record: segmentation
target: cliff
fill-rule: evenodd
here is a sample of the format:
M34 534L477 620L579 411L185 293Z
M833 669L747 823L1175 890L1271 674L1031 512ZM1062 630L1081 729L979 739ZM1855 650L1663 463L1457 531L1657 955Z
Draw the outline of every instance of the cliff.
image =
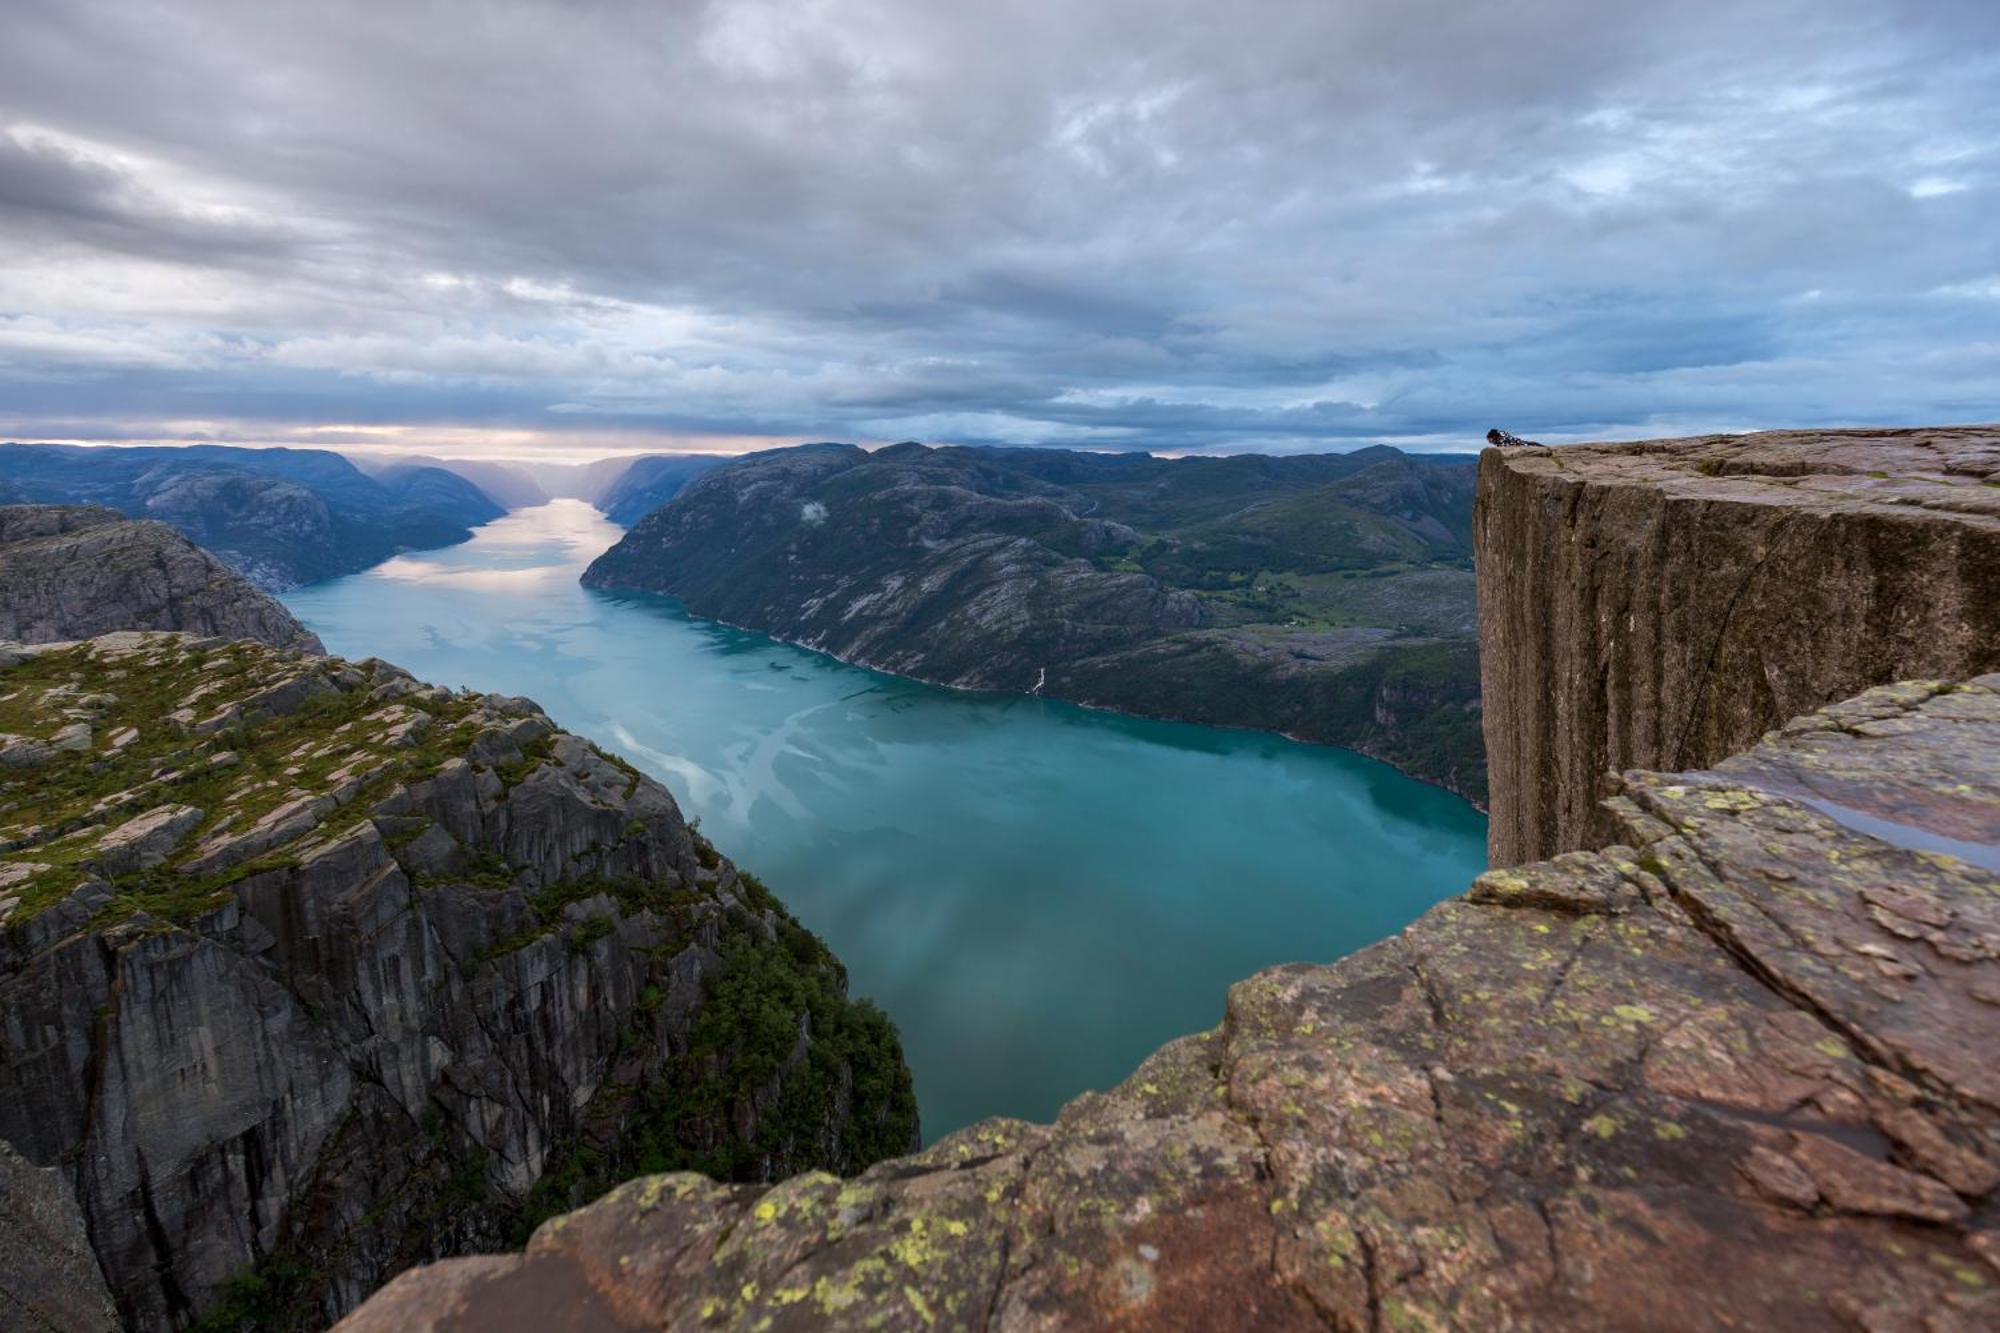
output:
M872 1006L847 1000L842 967L773 897L695 834L663 788L549 721L529 701L439 690L392 668L185 635L125 633L5 653L0 676L0 1003L0 1140L70 1189L119 1314L134 1328L322 1327L409 1263L497 1246L639 1170L687 1166L727 1178L769 1180L812 1168L851 1172L916 1142L915 1108L893 1029ZM26 1276L0 1250L0 1284L44 1291L56 1279Z
M1279 966L1232 987L1221 1028L1165 1047L1113 1092L1081 1096L1049 1127L992 1120L848 1181L811 1173L773 1187L720 1184L688 1173L639 1180L540 1228L522 1255L463 1259L403 1275L342 1324L343 1333L544 1329L557 1314L587 1329L898 1329L1985 1328L2000 1320L2000 1082L1993 1063L2000 1013L2000 678L1884 687L1806 718L1716 770L1623 775L1610 814L1626 844L1487 875L1396 937L1335 964Z
M1679 769L1709 765L1743 748L1772 726L1872 685L1912 677L1958 678L2000 668L2000 427L1784 432L1608 445L1489 450L1482 456L1476 517L1485 740L1492 787L1491 862L1500 866L1605 843L1615 830L1600 806L1605 775L1633 767Z
M362 570L403 550L447 545L467 539L471 528L499 516L504 510L462 477L435 467L402 467L371 479L338 454L317 450L240 448L227 446L131 447L0 444L0 480L23 499L41 503L103 505L132 517L167 522L262 588L281 589Z
M645 455L633 459L628 467L598 496L587 496L614 522L629 527L674 497L693 479L727 461L724 457L693 455Z
M1602 784L1581 761L1607 837L1552 859L1489 872L1396 937L1333 964L1283 965L1232 987L1222 1025L1151 1057L1128 1081L1072 1102L1052 1126L993 1120L847 1181L810 1173L771 1187L668 1174L628 1183L584 1210L550 1220L521 1253L467 1258L402 1275L346 1321L344 1331L535 1328L1193 1329L1685 1328L1969 1329L2000 1323L2000 675L1884 685L1823 706L1688 772L1629 770ZM1926 625L1931 636L1983 622L2000 588L1985 560L1983 494L1960 482L1979 464L1981 432L1926 432L1850 447L1854 439L1790 453L1796 487L1778 473L1771 438L1588 451L1609 458L1704 461L1601 496L1584 483L1534 480L1569 454L1488 456L1481 476L1481 579L1543 579L1543 563L1590 572L1595 551L1616 552L1660 510L1706 505L1706 523L1657 519L1654 541L1737 560L1736 524L1765 532L1762 556L1790 572L1790 599L1809 608L1891 585L1906 594L1842 612L1876 628ZM1564 611L1564 585L1540 583L1554 604L1537 620L1526 593L1486 622L1489 650L1518 655L1489 706L1527 717L1569 697L1563 673L1586 661L1610 610L1714 601L1711 560L1601 558L1591 616ZM1883 649L1858 632L1810 639L1810 661L1775 640L1793 620L1769 619L1707 658L1790 661L1815 684L1877 669ZM1823 536L1819 565L1792 548L1780 516ZM1891 540L1938 578L1898 583ZM1949 457L1924 478L1890 467L1898 460ZM1542 508L1515 509L1520 489L1548 486ZM1602 502L1601 527L1559 527ZM1539 546L1513 531L1575 533ZM1738 604L1765 607L1778 599L1746 589ZM1522 768L1496 768L1496 799ZM1631 670L1632 692L1666 678ZM1622 694L1623 707L1657 709L1653 699ZM1748 474L1727 501L1718 478Z
M753 455L700 476L640 522L584 574L586 585L674 594L693 612L776 635L860 664L952 687L1030 693L1153 716L1266 729L1358 749L1480 801L1485 795L1469 553L1472 468L1463 460L1423 459L1380 448L1344 455L1175 459L1038 450L930 448L910 443L874 451L822 443Z
M323 651L319 641L282 606L164 523L124 520L114 511L97 507L0 506L0 640L34 643L90 637L120 629L176 630L199 635L254 639L274 646Z

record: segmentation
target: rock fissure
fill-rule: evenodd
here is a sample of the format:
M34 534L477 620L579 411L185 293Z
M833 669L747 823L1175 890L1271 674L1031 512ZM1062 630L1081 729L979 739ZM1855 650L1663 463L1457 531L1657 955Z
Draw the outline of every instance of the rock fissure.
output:
M1721 613L1703 665L1694 680L1687 714L1672 749L1671 767L1681 771L1695 766L1698 762L1691 753L1691 741L1734 617L1744 595L1770 562L1774 551L1785 539L1793 527L1792 522L1781 520L1775 529L1768 546L1759 549L1755 559L1731 593Z

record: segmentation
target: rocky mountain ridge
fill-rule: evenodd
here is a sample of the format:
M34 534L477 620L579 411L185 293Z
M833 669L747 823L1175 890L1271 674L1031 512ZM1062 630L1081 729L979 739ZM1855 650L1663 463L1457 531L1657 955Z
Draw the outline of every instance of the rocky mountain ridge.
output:
M846 998L844 970L759 882L734 867L689 826L664 788L555 725L529 701L436 689L392 667L188 635L121 633L0 653L0 848L0 1140L72 1191L118 1314L133 1328L322 1327L410 1262L501 1245L548 1212L577 1203L642 1168L684 1164L727 1178L772 1179L815 1167L849 1172L916 1142L915 1106L892 1026L872 1007ZM23 1273L0 1246L0 1290L33 1309L47 1305L48 1262Z
M676 496L694 479L728 461L725 457L694 455L649 455L636 458L601 494L589 497L613 522L629 527Z
M364 569L404 550L449 545L467 539L471 528L505 512L467 480L437 468L409 467L371 479L338 454L318 450L237 448L228 446L136 447L0 444L0 479L24 500L40 503L102 505L132 517L165 521L262 588L279 590Z
M1362 750L1479 800L1484 793L1469 545L1472 467L1464 460L1431 460L1378 448L1345 455L1171 459L1058 451L818 444L751 455L698 477L588 568L586 585L674 594L692 611L800 643L849 661L953 687L1032 693L1148 715L1267 729Z
M322 651L319 640L277 602L164 523L128 520L104 507L0 506L0 641L38 643L86 637L122 629L175 630L206 636L252 639L276 646Z

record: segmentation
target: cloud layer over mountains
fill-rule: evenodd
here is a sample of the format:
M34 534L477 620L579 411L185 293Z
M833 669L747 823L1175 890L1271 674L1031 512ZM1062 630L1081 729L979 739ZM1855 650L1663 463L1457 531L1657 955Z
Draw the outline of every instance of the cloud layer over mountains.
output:
M713 0L709 3L175 0L11 0L0 55L0 438L200 438L538 447L754 437L959 440L1170 449L1322 448L1375 438L1462 448L1490 423L1553 438L1763 425L2000 418L2000 7L1989 0L1692 0L1636 7L1589 0L1029 0L977 6L914 0Z

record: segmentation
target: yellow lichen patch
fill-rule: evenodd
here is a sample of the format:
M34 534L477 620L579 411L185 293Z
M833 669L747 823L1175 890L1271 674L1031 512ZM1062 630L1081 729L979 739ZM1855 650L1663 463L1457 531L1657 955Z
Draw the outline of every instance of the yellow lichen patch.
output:
M1619 1128L1618 1121L1610 1114L1601 1113L1586 1120L1582 1126L1584 1130L1595 1135L1601 1139L1609 1139L1617 1133Z
M911 1269L921 1269L941 1262L946 1256L946 1252L931 1235L929 1219L920 1216L910 1218L905 1234L891 1241L888 1248L892 1257Z
M1501 869L1487 871L1476 878L1474 887L1483 887L1503 894L1517 894L1527 891L1531 886L1527 879L1514 871Z
M1655 1137L1663 1141L1677 1141L1686 1139L1688 1135L1687 1129L1679 1123L1668 1120L1655 1120L1653 1127Z
M863 1299L862 1287L866 1282L888 1278L887 1263L877 1256L870 1256L853 1264L844 1276L838 1279L823 1275L815 1280L812 1295L815 1306L822 1315L834 1315L851 1307Z

